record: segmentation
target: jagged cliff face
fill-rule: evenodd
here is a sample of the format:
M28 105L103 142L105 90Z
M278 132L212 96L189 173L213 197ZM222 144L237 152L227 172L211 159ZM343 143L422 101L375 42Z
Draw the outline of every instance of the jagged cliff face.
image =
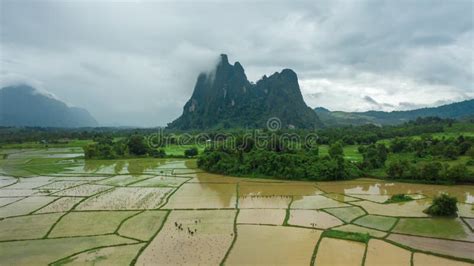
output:
M184 106L183 115L168 125L169 128L186 130L191 129L226 128L262 128L266 126L267 120L273 117L280 119L282 128L294 127L299 128L318 128L321 124L315 112L305 104L301 94L296 73L288 68L279 73L275 73L269 77L265 76L255 84L249 82L239 61L232 65L228 63L227 55L221 55L221 59L213 73L209 74L200 74L197 80L192 97Z

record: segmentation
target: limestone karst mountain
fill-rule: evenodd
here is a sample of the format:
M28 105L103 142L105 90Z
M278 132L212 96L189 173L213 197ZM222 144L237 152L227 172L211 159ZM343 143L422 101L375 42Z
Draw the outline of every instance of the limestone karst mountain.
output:
M228 61L227 56L223 54L213 73L201 73L198 77L192 96L184 106L183 115L168 125L169 128L185 130L191 129L226 128L264 128L268 120L272 118L278 118L281 128L316 128L322 125L318 117L313 110L306 105L301 94L296 73L290 69L285 69L268 77L264 77L255 83L249 81L241 64L237 62L232 66Z

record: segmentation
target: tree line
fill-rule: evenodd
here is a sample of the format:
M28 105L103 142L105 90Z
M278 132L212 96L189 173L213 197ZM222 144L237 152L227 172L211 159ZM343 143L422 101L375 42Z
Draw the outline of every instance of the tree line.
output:
M329 155L325 156L319 156L319 151L317 147L297 149L291 149L285 148L275 137L275 143L269 142L267 146L263 148L259 148L255 147L253 142L246 141L244 144L239 140L235 148L229 148L224 145L218 143L212 147L205 150L203 154L198 158L197 164L201 168L211 172L230 175L262 177L270 177L291 180L344 180L359 177L362 173L358 167L353 163L344 159L343 148L340 143L335 143L329 147Z
M150 145L144 136L139 134L134 134L127 137L122 137L115 140L110 136L100 136L95 138L94 142L83 147L84 151L84 155L86 159L111 159L135 157L147 157L162 158L167 157L164 147L155 147L154 145ZM184 150L182 157L193 157L198 155L198 149L195 147L191 147Z

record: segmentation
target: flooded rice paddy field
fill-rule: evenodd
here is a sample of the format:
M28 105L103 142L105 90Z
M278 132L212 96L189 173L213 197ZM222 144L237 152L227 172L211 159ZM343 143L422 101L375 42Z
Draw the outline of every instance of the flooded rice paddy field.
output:
M207 265L278 264L301 265L474 265L474 186L446 186L387 182L373 179L362 179L339 182L296 182L276 180L229 177L201 172L193 160L163 159L141 159L85 162L77 158L78 150L51 149L47 151L10 151L0 164L0 265L96 265L160 265L202 264ZM422 212L440 191L458 197L459 218L431 218ZM415 200L402 203L384 203L392 194L409 193ZM36 159L47 159L34 167L18 168ZM46 174L51 168L58 169L54 164L63 164L59 170ZM365 240L349 237L354 234L366 236Z

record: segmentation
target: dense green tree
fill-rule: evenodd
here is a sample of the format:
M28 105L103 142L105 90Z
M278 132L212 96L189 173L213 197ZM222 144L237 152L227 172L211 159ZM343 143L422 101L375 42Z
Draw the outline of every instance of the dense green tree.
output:
M106 159L113 159L117 157L113 147L113 143L112 138L107 136L108 137L103 137L97 138L97 143L91 144L89 144L84 147L83 147L86 160L87 159L95 158Z
M469 149L470 149L474 146L473 145L471 141L463 141L458 143L459 155L465 155Z
M289 179L330 180L339 180L355 178L361 175L360 170L353 164L344 160L342 156L338 156L334 158L327 157L321 158L314 156L313 152L303 150L288 152L282 152L270 151L266 149L253 149L247 153L240 150L229 150L224 151L217 149L207 149L198 159L198 166L209 171L224 174L262 176L269 176L277 178Z
M412 149L417 157L422 157L426 156L427 153L425 144L423 141L419 140L414 140L411 144Z
M150 152L152 157L157 158L162 158L166 157L166 153L164 149L160 148L161 149L154 149Z
M330 145L329 148L328 152L330 157L334 159L334 158L343 157L344 155L343 147L341 143L342 142L337 142Z
M385 163L386 159L387 161L388 152L384 144L372 144L366 147L359 147L359 152L362 154L363 158L363 162L362 164L364 168L370 169L374 169L384 167Z
M465 154L468 156L470 156L473 160L474 158L474 146L470 148L469 147L469 151L468 149Z
M391 141L390 146L390 151L394 153L398 153L406 151L409 147L409 141L406 139L398 137Z
M94 144L89 144L83 147L84 153L85 158L88 159L97 158L99 154L98 155L98 151L96 147L98 145Z
M116 158L116 156L111 145L107 144L102 144L100 143L96 146L98 147L99 155L100 158L108 159L112 159Z
M440 162L423 162L425 163L421 163L420 167L417 170L418 175L420 175L416 177L419 178L427 180L437 180L441 179L441 175L442 165Z
M120 140L110 145L113 145L113 150L114 154L120 157L122 157L126 155L127 153L127 145L126 141L122 140Z
M446 178L447 179L454 182L460 182L467 181L469 178L469 171L466 166L467 165L461 164L457 164L452 166L446 165L446 170L444 174Z
M458 212L457 203L457 199L456 197L452 197L446 194L442 194L438 196L435 196L433 200L432 205L425 210L425 212L431 215L436 216L457 216L457 210Z
M443 155L444 157L449 159L454 160L456 159L459 153L459 151L455 145L453 144L449 144L444 147Z
M148 146L146 145L144 137L141 135L132 135L129 139L127 144L128 148L130 154L135 155L145 155L148 151Z
M236 138L236 142L235 145L237 149L243 151L243 152L247 152L251 151L254 147L255 146L255 142L253 138L249 136L239 136Z
M184 156L190 158L188 157L193 157L198 155L198 149L196 147L192 147L190 148L185 150L184 152Z
M391 161L387 169L387 174L389 178L400 179L405 179L410 178L410 174L411 170L410 167L410 163L406 160L400 160L396 161Z

